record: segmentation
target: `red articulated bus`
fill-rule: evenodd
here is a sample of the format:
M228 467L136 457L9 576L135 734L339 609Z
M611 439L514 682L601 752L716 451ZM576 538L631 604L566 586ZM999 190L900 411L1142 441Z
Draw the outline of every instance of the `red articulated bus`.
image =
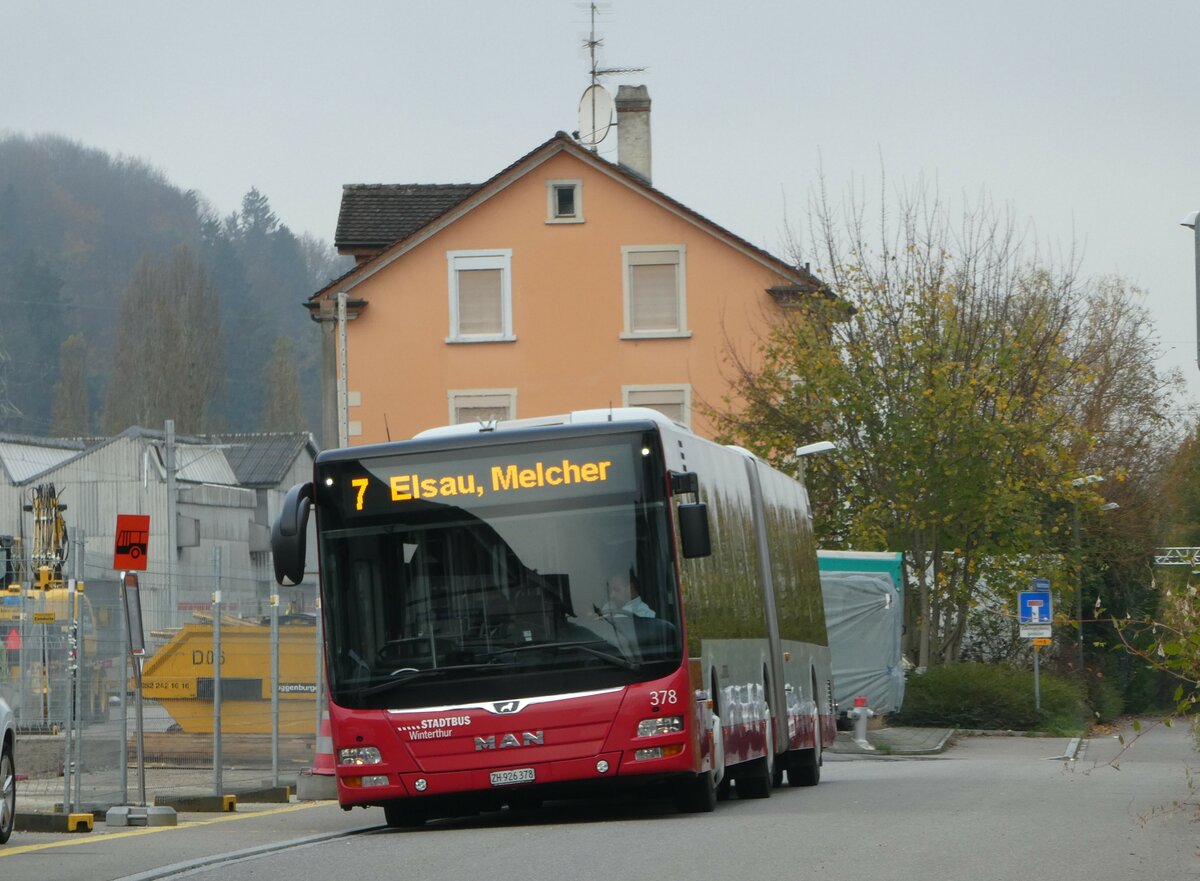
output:
M303 576L308 511L315 509L330 718L340 805L382 807L391 826L417 826L430 819L623 787L653 787L673 794L681 810L709 812L733 784L739 797L768 797L774 785L817 785L824 749L836 737L830 659L808 499L804 486L746 451L705 441L651 409L579 411L563 417L436 428L407 441L327 451L316 458L313 483L292 487L272 531L276 578L294 584Z

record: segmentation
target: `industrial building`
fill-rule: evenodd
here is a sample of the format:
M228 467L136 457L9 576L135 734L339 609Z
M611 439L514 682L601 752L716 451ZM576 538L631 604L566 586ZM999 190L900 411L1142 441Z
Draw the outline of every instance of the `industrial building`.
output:
M69 540L62 578L82 579L89 588L117 584L113 558L118 514L148 515L150 524L144 572L140 573L143 619L147 634L187 624L195 611L210 609L214 592L220 589L225 613L246 616L265 614L270 595L282 590L281 603L290 611L313 611L316 592L315 557L309 568L315 574L295 589L279 589L273 579L269 542L270 528L285 492L295 483L310 479L317 446L309 433L217 434L176 437L170 423L161 431L133 426L115 437L56 439L0 435L0 557L0 570L28 581L35 527L31 501L38 488L53 485Z

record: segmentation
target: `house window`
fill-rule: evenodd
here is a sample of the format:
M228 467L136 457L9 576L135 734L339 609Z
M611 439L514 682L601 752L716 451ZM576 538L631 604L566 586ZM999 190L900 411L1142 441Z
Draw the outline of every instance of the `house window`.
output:
M549 180L547 184L547 223L583 223L582 180Z
M622 249L624 276L625 304L625 336L688 336L686 317L685 248L681 246L627 246Z
M690 427L690 400L691 390L689 385L630 385L622 387L622 393L625 406L650 408L659 411L674 421Z
M500 421L514 418L516 391L512 389L496 390L466 390L449 392L450 418L452 424Z
M447 253L449 268L450 328L449 342L513 340L511 322L511 249L493 251L451 251Z

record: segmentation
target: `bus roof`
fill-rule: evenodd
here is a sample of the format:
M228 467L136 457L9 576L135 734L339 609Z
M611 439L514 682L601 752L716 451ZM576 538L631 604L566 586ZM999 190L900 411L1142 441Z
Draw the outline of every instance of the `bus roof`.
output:
M686 427L654 409L639 407L606 408L572 411L568 413L548 416L490 422L476 422L442 426L424 430L413 436L418 439L468 436L486 432L563 425L584 425L616 422L651 421L690 432Z

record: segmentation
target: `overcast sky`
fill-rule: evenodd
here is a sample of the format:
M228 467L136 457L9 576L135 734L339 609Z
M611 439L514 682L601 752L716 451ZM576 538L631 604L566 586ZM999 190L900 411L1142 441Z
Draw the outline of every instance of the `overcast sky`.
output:
M895 186L930 180L946 198L984 194L1013 213L1043 247L1081 250L1085 275L1120 274L1144 289L1167 353L1163 365L1182 368L1197 395L1194 240L1178 222L1200 205L1200 1L1112 0L773 0L613 0L600 5L601 66L646 68L643 72L604 78L605 85L646 84L652 99L653 176L656 187L755 244L786 257L785 221L796 225L820 171L836 193L853 183L877 191L881 167ZM571 0L394 0L390 2L209 0L203 3L0 0L0 133L55 134L151 164L178 187L199 190L222 215L237 209L247 189L257 186L291 230L332 240L343 183L480 183L557 132L576 129L579 97L588 83L588 4ZM600 151L615 160L615 134Z

